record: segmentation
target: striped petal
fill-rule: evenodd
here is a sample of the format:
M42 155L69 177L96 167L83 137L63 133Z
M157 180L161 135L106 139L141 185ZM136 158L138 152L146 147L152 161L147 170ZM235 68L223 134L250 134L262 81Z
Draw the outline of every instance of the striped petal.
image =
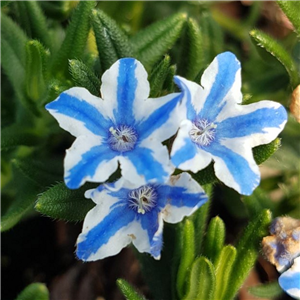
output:
M167 148L160 143L155 140L146 139L132 151L127 152L122 155L124 156L119 158L121 165L122 172L122 176L129 181L134 182L138 185L142 185L148 182L166 182L174 170L174 168L170 161L168 152Z
M208 198L201 186L187 173L184 172L179 175L171 177L168 183L157 188L160 198L160 206L164 207L163 210L163 218L165 222L172 223L177 223L181 221L185 216L189 216L202 205L205 204Z
M136 119L134 115L135 115L134 107L138 107L138 105L142 105L143 101L148 98L150 89L146 71L140 62L132 58L123 58L114 63L109 70L108 70L103 74L102 79L101 93L104 100L108 102L113 113L115 122L126 125L130 125Z
M250 147L255 147L255 146L268 143L275 139L282 130L287 120L287 113L283 106L278 103L270 101L260 101L260 102L248 105L234 105L231 110L227 109L219 118L228 117L217 125L217 135L219 139L226 138L244 138Z
M118 165L116 152L112 151L105 143L101 143L101 139L96 136L81 136L76 139L71 148L67 150L64 165L65 172L64 177L67 187L71 189L75 189L79 187L87 181L94 182L102 182L108 179L111 174L116 171Z
M200 111L198 115L199 118L204 118L210 121L214 121L221 111L226 107L230 107L235 104L242 102L241 85L241 71L240 64L235 55L230 52L225 52L218 55L204 72L204 73L201 79L201 86L203 87L203 91L196 96L192 101L194 103L198 103Z
M110 118L111 116L105 102L101 99L89 93L86 89L78 87L74 87L60 94L60 96L54 101L46 105L46 109L56 118L60 125L60 127L70 132L73 136L88 135L88 134L104 136L107 134L107 130L112 124Z
M300 299L300 257L299 257L294 260L294 263L291 268L286 271L282 273L278 280L279 284L284 291L292 297L296 299Z
M241 194L246 195L250 195L260 182L260 174L258 166L254 160L251 148L246 145L239 142L239 140L229 139L222 141L220 144L216 141L204 149L211 154L215 162L214 167L216 176L224 183L228 186L234 189Z
M161 142L164 141L174 135L178 129L180 122L184 117L184 116L180 110L178 105L183 95L177 93L173 93L163 97L154 99L150 98L145 101L136 108L136 118L138 123L137 128L139 135L140 139L151 138Z

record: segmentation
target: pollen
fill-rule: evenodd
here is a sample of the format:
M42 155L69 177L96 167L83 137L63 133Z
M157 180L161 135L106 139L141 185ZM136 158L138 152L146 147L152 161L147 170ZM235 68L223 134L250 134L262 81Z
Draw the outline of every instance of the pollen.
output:
M138 137L136 132L132 127L125 125L121 125L117 127L111 127L109 128L109 132L108 143L111 149L120 152L126 152L131 150L135 147Z

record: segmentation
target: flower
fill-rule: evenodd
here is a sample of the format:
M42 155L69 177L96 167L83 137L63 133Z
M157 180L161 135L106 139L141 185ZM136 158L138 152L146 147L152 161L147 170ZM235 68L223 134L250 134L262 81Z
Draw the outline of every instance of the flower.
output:
M82 233L79 236L77 242L77 254L78 258L87 261L93 261L117 254L125 247L132 242L139 252L149 252L155 259L159 259L162 247L162 242L163 220L169 223L176 223L181 221L184 216L189 216L199 207L207 201L207 197L198 183L187 173L183 173L179 175L170 177L169 181L165 184L151 183L140 187L122 178L114 183L101 185L96 189L89 190L85 193L85 197L92 198L96 205L86 216L84 221Z
M254 160L251 148L263 144L271 142L282 130L287 120L287 114L282 105L271 101L263 101L247 105L242 105L240 63L232 53L226 52L217 56L203 74L201 81L201 86L179 76L175 76L175 83L180 87L184 94L183 102L186 118L181 122L179 131L173 145L171 153L171 159L175 166L183 170L189 170L196 172L206 167L213 158L216 176L228 186L245 195L250 195L260 182L260 176L259 169Z
M294 258L294 262L292 266L286 271L282 273L278 280L279 284L284 291L292 297L296 299L300 299L300 257L299 257L295 259Z
M149 85L146 71L140 62L132 58L125 58L117 61L103 74L102 79L101 93L104 100L92 95L85 88L75 87L64 92L54 101L46 105L46 109L56 118L62 128L69 132L77 138L67 153L64 164L65 170L64 178L67 186L72 189L80 187L85 181L98 182L105 182L113 172L117 170L119 161L122 170L122 174L127 180L142 185L151 181L166 182L174 169L170 161L167 148L160 143L174 135L178 128L178 103L181 98L181 94L175 93L155 99L147 99L149 95Z

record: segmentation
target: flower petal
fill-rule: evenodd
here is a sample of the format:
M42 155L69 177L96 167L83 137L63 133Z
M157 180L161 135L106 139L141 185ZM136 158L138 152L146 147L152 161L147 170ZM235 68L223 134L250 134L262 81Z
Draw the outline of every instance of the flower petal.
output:
M101 139L96 136L79 136L68 151L67 151L64 163L65 174L64 177L66 185L71 189L75 189L81 186L85 181L98 182L102 182L108 179L111 174L116 171L118 166L116 153L110 150L105 143L101 144Z
M183 99L181 107L181 109L183 112L184 116L188 118L189 120L193 120L197 115L200 110L199 108L201 105L200 101L193 101L193 99L197 99L199 93L203 92L203 91L202 87L197 84L182 77L178 76L174 76L174 81L183 93Z
M146 139L132 151L125 152L122 157L119 158L121 165L122 172L122 176L129 181L134 182L138 185L143 185L149 182L166 182L174 169L170 161L168 152L167 148L160 143L152 140Z
M78 258L85 261L93 261L117 254L132 241L132 237L130 236L134 231L134 220L135 216L134 212L129 210L126 205L116 201L113 203L104 197L107 203L103 203L103 205L96 205L87 215L85 219L82 232L79 236L77 242L77 248L76 253Z
M109 103L115 119L115 121L124 125L129 125L135 120L133 108L135 101L142 103L142 101L148 98L150 89L147 79L147 73L142 64L138 60L131 58L124 58L119 60L111 66L111 68L104 73L102 77L102 81L101 92L103 99Z
M172 147L171 156L172 163L177 167L182 170L190 170L195 173L204 168L211 162L211 155L200 149L191 139L189 133L192 127L191 121L187 120L181 122L180 128Z
M299 257L294 260L294 263L291 268L286 271L282 273L278 280L279 284L284 291L292 297L296 299L300 299L300 257Z
M163 218L165 222L172 223L177 223L181 221L185 216L189 216L202 205L205 204L208 198L201 186L192 178L190 174L185 172L176 176L172 176L167 184L158 187L158 192L160 197L160 201L164 201L164 205L160 204L160 205L164 206L163 213Z
M47 104L46 109L56 118L60 125L60 127L68 131L74 136L86 135L90 134L102 136L106 134L106 130L111 126L110 116L103 100L90 94L86 89L78 87L74 87L60 94L60 96L54 101Z
M234 189L244 195L250 195L260 182L260 174L259 169L254 160L251 148L233 139L222 140L221 145L217 141L205 148L205 151L211 153L215 162L214 166L215 172L217 177L228 186Z
M217 125L217 133L219 138L234 138L245 137L247 140L250 147L255 147L255 146L268 143L275 139L282 130L287 120L287 113L283 106L278 103L270 101L260 101L260 102L248 105L236 105L226 111L227 118Z
M180 112L178 104L182 97L182 95L177 93L173 93L163 97L155 99L149 98L141 105L137 109L138 115L136 115L137 121L139 121L138 128L138 134L140 139L142 140L149 137L161 142L164 141L174 135L178 129L179 123L185 116Z
M193 103L200 103L203 105L200 109L199 118L203 118L208 120L211 122L215 120L219 113L223 110L226 105L231 106L234 104L242 102L241 85L241 77L240 64L235 55L230 52L225 52L218 55L204 72L204 73L201 79L201 86L204 88L202 93L200 93L193 99Z

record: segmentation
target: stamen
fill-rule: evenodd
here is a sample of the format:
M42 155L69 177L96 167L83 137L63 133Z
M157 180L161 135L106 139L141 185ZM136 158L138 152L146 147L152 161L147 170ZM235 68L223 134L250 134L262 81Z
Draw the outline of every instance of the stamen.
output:
M108 142L110 146L113 150L121 152L125 152L133 149L136 143L138 137L134 129L133 128L126 125L121 125L117 127L116 128L112 127L109 128L110 135L108 139Z
M209 123L207 120L203 119L199 120L198 120L193 123L193 126L189 133L192 140L192 141L201 146L207 146L214 140L215 136L215 130L217 127L217 125L213 123Z
M152 209L156 204L157 194L155 190L152 186L143 186L133 191L132 191L128 194L129 202L129 207L135 210L137 210L138 213L143 214L144 214Z

